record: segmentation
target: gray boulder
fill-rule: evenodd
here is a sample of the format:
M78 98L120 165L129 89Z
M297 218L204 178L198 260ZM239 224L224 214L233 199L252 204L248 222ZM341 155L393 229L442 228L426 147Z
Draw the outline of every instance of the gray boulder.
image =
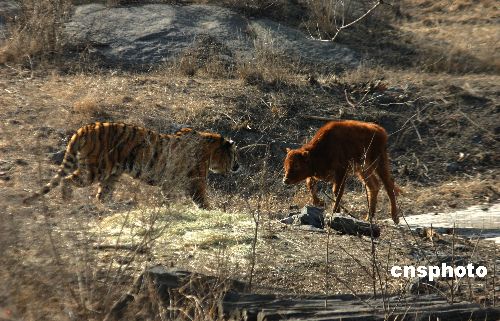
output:
M0 40L5 40L7 37L8 30L7 23L8 20L12 20L15 16L19 14L19 3L13 0L2 0L4 1L0 1Z
M224 45L223 60L239 57L250 60L255 54L255 44L262 46L272 46L271 50L300 61L330 68L346 68L357 67L361 58L350 49L334 43L314 40L300 31L266 19L250 20L232 10L216 6L201 5L178 6L163 4L150 4L146 5L109 8L101 4L93 3L76 7L73 17L66 25L67 35L71 43L76 46L90 48L91 53L109 66L138 67L149 67L169 60L200 44L199 39L211 39L216 43Z
M312 226L316 228L324 228L324 209L319 208L312 206L304 206L300 211L300 213L292 213L287 217L279 221L285 224L304 225L308 225Z
M351 49L329 41L323 41L317 40L299 30L289 27L267 19L261 19L250 22L251 29L258 39L272 45L274 50L281 53L286 56L292 57L304 63L316 65L321 68L333 69L342 68L354 68L359 66L361 57Z
M139 6L108 8L101 4L89 4L77 7L71 20L66 26L68 36L74 45L91 47L95 53L105 62L113 66L149 66L166 61L170 58L180 54L187 48L191 47L199 36L206 35L223 40L225 45L234 52L247 52L252 47L251 43L244 34L247 27L247 22L243 17L226 8L205 5L177 6L157 4L151 4Z

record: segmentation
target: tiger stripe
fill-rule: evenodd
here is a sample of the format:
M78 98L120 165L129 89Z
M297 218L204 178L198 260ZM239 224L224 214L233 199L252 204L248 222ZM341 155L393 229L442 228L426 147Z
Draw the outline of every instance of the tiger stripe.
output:
M208 202L206 198L206 180L209 169L216 172L225 173L235 170L239 167L236 155L236 149L233 142L216 133L200 132L188 128L184 128L171 135L163 134L141 127L123 123L103 122L98 122L81 127L77 130L68 143L63 160L55 176L38 192L24 199L24 203L28 204L63 183L63 199L70 190L70 185L81 187L90 185L97 182L99 187L96 197L100 200L112 194L112 188L117 178L124 173L152 185L161 185L164 180L164 174L169 170L168 166L188 166L190 170L172 169L174 173L184 173L185 179L189 182L186 189L191 195L196 204L201 207L208 207Z

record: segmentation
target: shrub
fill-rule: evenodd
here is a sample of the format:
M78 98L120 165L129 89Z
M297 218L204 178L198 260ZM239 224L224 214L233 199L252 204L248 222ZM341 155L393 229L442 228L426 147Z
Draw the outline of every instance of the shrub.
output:
M29 61L31 63L33 58L48 58L61 53L65 42L63 31L63 26L64 22L69 16L72 8L72 4L70 0L18 0L19 15L17 15L11 23L8 38L0 49L0 63L10 62L10 61L18 63Z

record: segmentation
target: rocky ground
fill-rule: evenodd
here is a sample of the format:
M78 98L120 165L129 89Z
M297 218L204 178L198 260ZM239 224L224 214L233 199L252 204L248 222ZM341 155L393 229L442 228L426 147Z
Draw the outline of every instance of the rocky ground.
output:
M302 145L328 119L354 119L377 122L388 130L393 177L405 192L398 200L403 215L456 211L475 204L488 210L492 220L497 219L500 188L498 181L499 143L498 46L488 35L499 31L490 2L440 7L440 2L404 1L399 8L380 11L364 23L344 31L334 43L323 41L328 33L311 34L311 28L291 16L260 14L227 7L150 5L107 8L97 3L79 7L66 29L72 42L67 48L67 55L49 63L27 58L18 63L2 60L0 66L0 208L2 215L0 251L5 269L1 272L0 307L26 319L40 320L77 313L84 319L100 319L110 303L146 265L173 265L199 272L229 276L248 282L251 274L254 291L288 293L373 293L373 247L370 238L349 236L281 224L277 220L287 216L291 206L301 207L310 201L304 186L286 188L281 184L284 148ZM21 206L21 199L41 186L54 174L69 137L77 128L92 121L127 121L168 133L182 126L220 132L238 142L243 170L238 175L226 177L211 174L209 194L214 211L196 211L188 200L177 200L174 208L154 210L160 196L157 190L125 177L120 181L114 202L102 205L91 200L95 188L80 189L71 203L63 203L57 190L32 207ZM379 275L375 277L376 288L392 295L431 290L450 299L452 288L455 297L491 305L500 285L498 246L493 242L447 234L432 236L388 223L388 202L382 190L377 216L383 234L374 244ZM388 276L388 267L397 264L435 264L454 261L488 266L488 278L461 281L439 280L428 287ZM360 217L366 212L365 195L360 183L352 179L342 203L349 214ZM254 239L256 217L260 222ZM328 185L321 188L329 195Z

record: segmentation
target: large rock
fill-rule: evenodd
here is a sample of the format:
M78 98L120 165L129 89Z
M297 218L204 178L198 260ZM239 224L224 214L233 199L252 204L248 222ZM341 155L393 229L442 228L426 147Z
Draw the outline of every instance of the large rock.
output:
M3 0L1 1L0 2L0 41L1 41L7 38L7 31L8 33L7 22L8 20L12 20L19 12L19 3L13 0Z
M250 59L255 53L254 43L268 45L272 43L272 50L308 63L327 65L331 68L338 67L353 67L358 65L359 57L352 50L330 42L322 42L310 39L302 32L268 20L254 20L250 21L243 16L229 9L216 6L202 5L178 6L162 4L108 8L100 3L77 6L71 21L67 23L67 34L73 44L92 48L94 54L109 66L140 67L148 67L168 60L180 54L185 50L196 45L196 39L200 37L210 37L221 43L231 51L230 56L242 56Z
M285 26L273 21L265 19L250 22L251 29L256 35L267 43L271 42L277 51L306 63L313 64L321 68L333 69L340 68L353 68L358 66L360 61L359 55L349 48L327 41L316 40L299 30Z
M89 4L77 7L71 20L67 25L67 32L72 42L78 45L90 45L105 62L111 65L135 66L150 65L162 62L175 55L192 45L198 35L207 35L222 39L231 50L238 51L246 51L252 46L243 34L247 26L246 19L230 10L220 7L199 5L187 6L176 6L157 4L112 8L108 8L101 4Z

